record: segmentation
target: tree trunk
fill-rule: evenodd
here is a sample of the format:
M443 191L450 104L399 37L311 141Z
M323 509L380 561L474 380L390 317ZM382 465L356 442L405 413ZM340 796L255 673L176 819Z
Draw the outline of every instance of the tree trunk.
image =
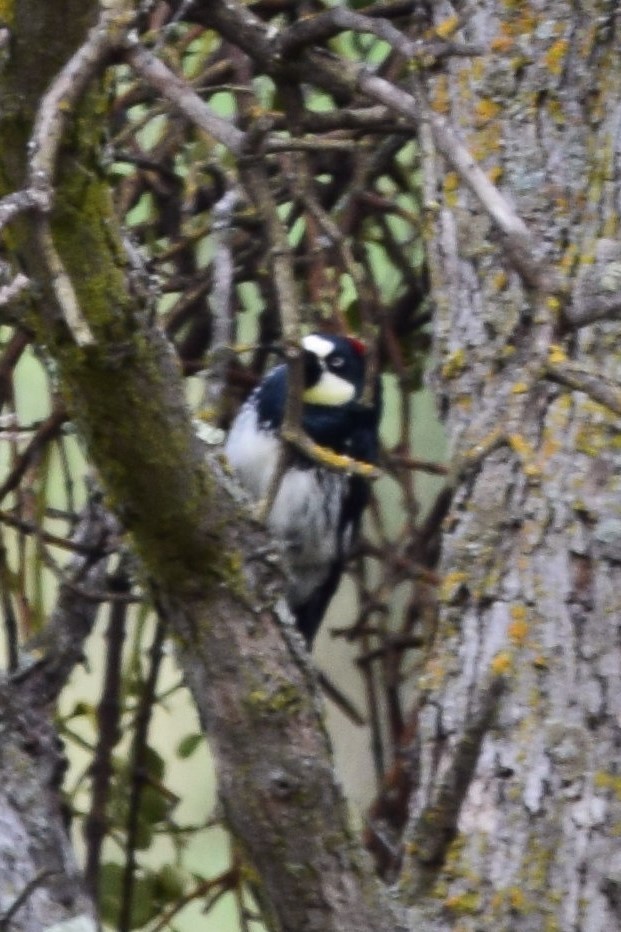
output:
M484 57L458 58L427 86L433 111L450 120L478 163L508 196L532 233L529 249L551 274L565 280L551 290L526 287L481 204L423 140L427 203L432 220L428 244L435 302L435 383L451 446L456 488L443 544L440 626L424 683L425 699L420 717L420 785L413 801L402 881L412 908L412 923L421 920L425 929L608 931L621 925L621 827L620 680L621 541L618 352L619 222L620 17L616 4L485 0L467 20L464 37L489 51ZM439 23L457 11L443 2L434 10ZM611 319L586 323L609 310Z

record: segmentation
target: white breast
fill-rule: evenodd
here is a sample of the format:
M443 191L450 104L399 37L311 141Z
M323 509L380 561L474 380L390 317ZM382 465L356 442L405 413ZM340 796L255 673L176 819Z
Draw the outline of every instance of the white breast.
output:
M256 502L266 497L278 459L280 442L275 432L259 430L256 408L247 402L241 409L231 428L225 446L226 455L241 483Z
M348 480L345 475L316 467L305 468L290 467L283 476L268 518L268 524L273 535L282 543L286 571L290 582L289 596L294 605L301 603L324 581L334 560L340 556L338 534L339 518ZM254 500L258 502L267 497L278 459L281 444L276 433L259 430L256 409L251 405L244 405L232 427L225 446L226 454L240 481Z

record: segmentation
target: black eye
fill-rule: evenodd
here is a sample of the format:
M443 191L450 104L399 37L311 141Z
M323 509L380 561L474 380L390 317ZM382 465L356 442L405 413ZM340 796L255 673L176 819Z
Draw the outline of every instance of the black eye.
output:
M341 369L345 364L345 358L341 355L337 354L330 357L328 364L331 369Z

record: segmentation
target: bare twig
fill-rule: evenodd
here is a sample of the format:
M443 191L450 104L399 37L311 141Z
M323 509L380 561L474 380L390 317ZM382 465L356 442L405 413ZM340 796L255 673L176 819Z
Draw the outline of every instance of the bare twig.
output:
M11 282L7 285L0 287L0 307L8 305L23 292L26 288L30 287L31 283L29 279L22 273L18 273Z
M98 903L98 881L102 846L108 827L108 816L107 809L113 774L112 752L121 736L121 705L120 701L122 660L127 604L116 602L111 606L106 637L107 644L105 673L101 698L97 710L98 738L91 768L92 780L92 790L90 810L84 826L84 834L87 845L85 876L86 885L94 901ZM127 594L130 590L130 582L122 565L111 580L111 584L119 593Z
M296 22L280 33L275 42L279 53L283 58L299 51L302 47L325 41L345 30L371 34L384 41L407 59L423 58L427 61L450 55L460 54L469 56L482 54L482 49L476 46L425 39L412 40L391 24L387 19L367 16L341 7L334 7L313 16L301 19Z
M69 538L65 538L55 535L43 530L36 524L19 518L5 511L0 511L0 523L4 524L17 530L22 534L31 535L36 535L39 540L45 543L68 551L86 556L93 556L98 555L103 556L104 552L99 547L95 550L90 546Z
M608 295L592 295L583 297L579 304L575 306L569 305L563 308L563 319L568 329L578 329L600 320L607 319L618 319L621 315L621 301L620 296L616 293Z
M223 399L229 358L229 349L233 342L233 310L232 303L234 279L234 262L232 252L232 227L234 210L240 195L237 189L231 188L218 200L213 209L212 233L215 243L212 280L213 286L210 298L210 304L212 312L212 335L210 351L210 364L207 375L205 391L207 407L217 405Z
M83 656L83 644L93 625L99 609L99 602L85 598L75 588L76 584L84 584L94 591L100 589L106 573L109 550L107 544L110 537L116 538L119 532L117 523L94 495L85 508L74 535L75 543L86 550L86 554L76 554L66 573L66 582L61 585L56 606L46 626L26 645L27 649L43 653L43 663L39 666L26 666L14 675L27 679L33 705L41 706L54 701L63 687L70 672Z
M367 69L357 66L357 85L361 91L370 98L380 101L393 110L410 119L417 125L424 120L429 125L435 145L463 181L477 197L480 203L503 236L505 247L513 263L528 285L546 292L560 293L566 286L548 267L543 260L543 248L506 198L477 164L448 122L428 106L420 87L415 85L416 97L403 91L390 82L371 73Z
M57 436L62 425L67 419L67 414L64 407L58 407L39 428L37 432L21 455L10 473L0 487L0 501L5 498L7 494L16 488L29 467L39 458L47 443Z
M166 621L161 617L157 623L150 651L150 664L147 677L140 700L131 752L132 779L129 797L122 893L118 923L119 932L128 932L132 928L131 917L136 868L136 855L139 825L139 816L140 802L146 779L145 769L148 734L154 707L154 700L161 663L166 632Z
M611 380L565 360L557 362L549 361L546 366L546 374L551 380L574 390L584 393L616 414L621 416L621 386Z
M198 127L226 146L232 152L239 155L244 148L245 134L231 123L215 113L184 80L180 78L155 56L149 52L136 41L132 41L126 48L126 58L128 62L137 73Z
M170 907L166 909L156 923L150 928L148 932L159 932L170 927L170 922L188 903L212 893L212 898L209 899L209 906L213 906L217 898L239 885L239 869L235 866L215 877L203 880L182 896ZM209 911L204 908L204 912Z
M17 913L41 884L50 877L55 875L59 872L52 870L41 870L27 883L8 909L0 915L0 932L7 932L11 927L14 918Z
M21 213L34 209L41 210L45 210L49 209L49 198L47 193L36 188L28 188L23 190L18 191L6 196L0 200L0 230Z
M437 871L442 863L448 846L456 834L458 815L472 780L483 740L491 727L506 683L502 676L493 676L481 691L478 708L473 710L466 722L463 732L458 739L452 752L451 760L438 784L433 797L421 813L414 833L415 845L415 858L420 872L419 885L424 885L428 880L428 874Z

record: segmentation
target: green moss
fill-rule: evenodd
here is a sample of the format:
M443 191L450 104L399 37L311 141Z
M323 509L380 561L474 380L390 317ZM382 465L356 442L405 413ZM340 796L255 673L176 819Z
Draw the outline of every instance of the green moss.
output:
M575 443L577 450L591 457L597 457L609 444L602 425L591 424L586 424L577 432Z
M478 891L469 890L456 894L450 896L445 899L443 904L445 909L456 915L473 915L479 912L481 908L481 896Z
M271 715L283 713L292 713L298 711L302 704L302 698L297 688L290 683L282 683L270 689L254 689L249 693L245 704L250 711L260 715Z
M15 0L0 0L0 23L10 26L14 22L15 12Z
M610 790L613 792L617 799L621 801L621 776L616 775L605 771L598 771L594 776L593 782L596 789Z

